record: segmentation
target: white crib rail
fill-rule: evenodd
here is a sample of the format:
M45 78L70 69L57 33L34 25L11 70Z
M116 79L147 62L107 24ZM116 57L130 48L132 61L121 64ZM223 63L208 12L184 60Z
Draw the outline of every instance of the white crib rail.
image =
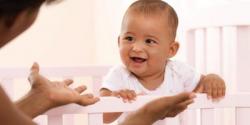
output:
M237 26L249 26L250 24L250 16L246 13L250 11L249 5L250 7L250 2L243 2L235 1L237 2L229 1L227 3L216 6L207 7L201 8L197 8L189 7L186 13L185 18L184 26L185 28L190 30L194 29L198 29L210 27L212 28L214 27L218 27Z
M48 116L48 119L42 119L41 125L65 125L69 124L72 125L74 120L73 119L69 120L65 119L62 115L71 114L88 114L88 125L102 125L102 112L123 112L130 111L134 110L143 105L149 101L158 97L154 96L143 96L136 99L138 100L131 104L127 103L124 104L121 100L113 97L102 97L101 101L92 106L84 107L74 104L64 106L53 109L44 114ZM205 95L200 95L196 98L195 103L189 106L189 110L201 109L200 114L200 118L196 118L198 116L191 116L199 120L193 121L189 119L181 125L223 125L218 122L216 112L213 111L213 109L220 108L235 108L235 125L246 125L249 123L250 119L247 118L250 113L250 101L247 99L250 99L250 93L238 93L236 94L227 94L223 100L218 103L213 103L207 99ZM41 68L41 73L46 76L54 77L71 78L79 76L90 76L95 79L93 84L97 84L93 88L96 92L100 84L98 82L107 71L109 68L109 66L86 66L88 67L62 68ZM3 87L11 94L13 87L13 79L20 78L27 78L29 74L29 68L1 68L0 73L1 83L3 83ZM45 122L48 121L48 123Z
M89 125L99 125L103 124L102 121L102 112L126 112L135 110L143 105L148 102L159 97L160 96L140 96L142 97L138 97L136 101L132 103L123 103L122 100L112 97L102 97L100 101L92 106L84 107L74 104L72 104L56 108L46 113L49 117L52 116L50 120L54 120L54 116L60 117L64 114L80 114L85 113L89 114ZM235 121L236 121L235 125L245 125L249 123L250 119L248 118L250 107L250 101L246 100L250 98L250 93L240 93L236 94L227 94L224 99L219 102L211 102L213 101L207 99L206 95L202 94L197 95L197 98L195 99L195 103L192 104L187 108L192 110L195 109L200 109L205 111L208 110L218 108L235 108L236 112L235 117ZM214 117L202 117L202 122L198 125L204 125L206 124L213 125L217 122L216 121ZM202 112L203 114L201 115L206 115L207 112ZM52 125L51 123L55 123L53 121L49 124ZM58 124L54 124L53 125L57 125Z

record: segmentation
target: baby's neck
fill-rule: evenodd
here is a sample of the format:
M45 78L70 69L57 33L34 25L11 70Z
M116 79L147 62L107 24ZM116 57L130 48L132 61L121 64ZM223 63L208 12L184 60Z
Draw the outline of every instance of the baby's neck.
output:
M164 71L157 73L153 75L145 76L141 77L137 77L140 82L146 89L151 90L155 90L163 83L164 79L164 77L165 71Z

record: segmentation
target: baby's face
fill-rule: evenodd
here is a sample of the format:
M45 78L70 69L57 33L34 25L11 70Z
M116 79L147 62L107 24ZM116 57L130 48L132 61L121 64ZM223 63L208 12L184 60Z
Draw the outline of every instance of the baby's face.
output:
M171 44L174 41L170 41L168 28L170 28L167 23L165 18L159 15L155 15L145 16L143 14L139 14L134 12L129 12L125 18L122 27L121 33L119 39L119 43L120 55L123 62L128 69L133 73L139 77L150 76L158 73L164 71L167 59L171 57Z

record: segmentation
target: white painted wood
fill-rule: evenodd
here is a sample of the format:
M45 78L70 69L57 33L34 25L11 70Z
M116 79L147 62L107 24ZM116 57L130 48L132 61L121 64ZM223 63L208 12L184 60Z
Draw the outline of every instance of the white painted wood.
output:
M237 67L237 72L236 70L237 78L237 87L238 91L243 92L241 91L246 92L250 91L250 84L248 84L250 71L249 67L250 61L250 41L250 27L248 26L238 26L237 31Z
M180 124L183 125L200 125L200 111L197 111L197 109L189 109L180 114Z
M222 74L224 79L227 84L227 92L235 92L237 89L237 84L236 86L237 81L236 80L237 73L237 42L237 27L235 26L231 26L227 27L223 27L222 30L222 65Z
M80 106L76 104L71 104L53 109L45 113L48 117L47 121L43 122L44 118L38 121L44 125L48 120L48 125L62 125L64 122L64 125L70 124L74 124L73 120L66 118L67 114L93 114L88 116L89 124L96 125L97 123L101 125L102 121L102 112L126 112L133 111L140 107L146 103L152 100L161 97L159 96L139 96L135 102L131 103L123 103L123 101L117 98L113 97L101 97L100 101L93 105L85 107ZM250 93L239 93L235 94L227 94L225 98L218 103L214 103L207 99L206 95L197 95L197 97L194 104L190 105L188 108L191 110L203 109L224 108L246 107L250 107L250 101L246 100L246 99L250 98ZM88 70L84 68L75 68L71 69L66 67L65 70L54 68L50 69L48 68L42 72L47 75L51 75L55 77L62 75L65 76L69 76L70 73L74 75L79 76L89 75L87 71L92 69L87 68ZM223 122L217 120L221 117L215 113L211 112L204 115L204 110L201 116L202 122L201 120L202 125L204 124L215 123L212 125L221 125ZM17 69L19 70L14 69L10 70L10 71L6 69L5 71L9 71L10 75L12 70L14 75L11 76L17 75L19 77L27 77L24 75L20 75L28 69ZM246 119L241 117L242 111L243 109L243 113L246 114L243 108L237 111L236 122L240 122L248 119ZM186 125L190 124L195 125L199 125L199 119L193 120L191 121L187 121L187 124L181 124ZM206 119L208 114L212 114L208 117L215 118L215 121L213 121ZM105 68L106 71L99 72L101 76L102 73L105 74L107 70L107 68ZM188 115L191 117L197 117L192 113ZM98 72L93 71L89 73L92 75ZM2 69L0 73L3 77L4 74ZM78 71L78 69L84 70L85 71ZM7 77L10 78L12 77ZM222 112L224 111L219 111Z
M41 67L40 72L42 75L51 77L55 77L72 76L76 77L79 76L102 76L107 73L111 66L86 66L82 67ZM29 68L1 68L0 77L1 78L12 78L10 79L17 78L27 78L29 74Z
M103 123L103 117L102 113L92 113L88 115L88 125L102 125Z
M99 95L99 90L101 87L102 77L100 76L94 76L92 77L93 81L92 86L93 86L93 90L94 94Z
M250 7L249 9L250 3L236 2L229 2L226 4L221 5L217 6L213 6L208 8L187 8L189 13L188 12L186 16L185 14L185 20L184 24L186 29L195 29L211 27L233 26L238 25L242 25L242 26L246 25L250 25L250 15L246 13L249 12L250 12Z
M190 65L195 66L195 32L192 30L189 31L185 33L186 42L187 52L186 50L187 61Z
M75 118L74 114L66 114L68 115L64 115L62 116L63 120L62 118L63 124L64 125L75 125L75 119L73 118Z
M206 31L206 44L205 42L206 49L205 47L206 53L206 72L209 73L214 73L221 74L221 30L218 28L207 28Z
M215 125L216 124L215 117L215 113L214 109L210 108L206 108L208 109L201 109L201 125Z
M206 41L206 33L205 29L198 29L196 30L195 31L195 67L198 72L203 73L206 71L206 49L205 45Z
M236 110L236 125L249 125L250 121L249 115L250 113L250 108L248 107L249 108L243 107L237 107Z
M56 115L48 115L48 125L63 125L63 115L62 117L63 113L60 114Z
M120 99L112 97L101 97L101 101L93 105L87 107L83 107L75 104L72 104L56 108L55 108L45 114L53 115L57 116L61 114L84 113L91 113L112 112L119 112L123 111L124 112L128 111L132 111L140 107L147 102L154 99L159 98L159 96L141 96L133 103L123 103ZM221 108L225 108L246 107L250 107L250 101L247 101L246 98L250 98L250 93L239 93L237 94L228 94L224 99L217 103L212 102L211 100L207 100L207 99L206 95L197 95L197 99L196 97L195 102L187 108L191 109L197 109L201 108L207 110L205 109ZM206 120L201 122L204 124L213 123L209 118L212 118L217 117L215 121L214 122L218 121L219 117L218 117L212 113L215 111L211 111L207 112L206 110L206 114L202 114L202 118L200 119ZM215 124L212 125L218 125L214 123ZM220 124L221 122L217 123ZM97 116L100 117L102 116Z

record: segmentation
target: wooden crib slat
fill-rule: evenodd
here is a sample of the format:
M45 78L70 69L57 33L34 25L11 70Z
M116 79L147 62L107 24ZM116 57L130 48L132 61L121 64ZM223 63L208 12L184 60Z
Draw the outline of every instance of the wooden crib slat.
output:
M189 110L191 109L187 110L180 114L180 125L200 125L200 114L199 114L200 112L195 109Z
M88 125L102 125L103 123L103 117L102 113L92 113L88 115Z
M247 107L237 107L236 110L236 117L235 115L236 123L234 124L239 125L249 125L250 121L249 114L250 116L250 107L246 108Z
M227 92L233 92L237 91L237 84L236 86L237 81L236 77L237 75L236 71L238 70L236 68L237 64L237 27L235 26L228 26L222 28L222 64L222 74L224 79L227 84Z
M62 117L63 114L64 113L57 115L48 115L48 120L47 118L48 122L48 125L63 125L63 115Z
M237 81L237 91L244 92L249 92L250 90L250 84L246 82L250 81L249 80L249 76L250 72L249 68L250 60L249 52L250 44L250 26L238 26L237 29L237 50L236 48L237 54L237 60L236 58L237 64L237 69L236 73Z
M249 12L250 10L249 6L250 4L249 2L237 1L227 1L226 4L224 4L217 6L206 7L202 8L188 7L187 11L189 11L185 17L185 22L184 26L188 29L195 29L209 27L231 26L242 25L250 25L250 16L245 13L245 12ZM188 1L189 5L191 4L190 1Z
M206 109L201 109L201 125L216 125L215 118L215 113L214 109L208 109L210 108Z
M221 32L220 28L207 28L206 31L206 44L205 42L206 50L206 72L209 73L214 73L221 74Z
M186 57L187 55L187 60L189 64L194 66L195 64L195 48L194 50L195 42L195 31L193 30L189 30L191 31L186 32L185 36L186 40L185 38L186 42L186 45L188 49L186 52L187 53Z
M201 125L223 125L223 110L221 109L207 108L203 108L205 109L201 109Z
M206 34L205 29L199 29L195 30L195 67L197 71L201 72L205 72L206 60L205 56L206 54L206 49L205 45L206 41Z
M75 125L75 118L74 114L66 114L68 115L63 115L63 120L62 118L63 121L63 125Z
M92 85L93 87L93 92L98 95L99 95L99 90L101 86L102 77L100 76L94 76L92 77L93 81Z
M128 111L132 111L140 107L146 103L154 99L160 97L158 96L141 96L143 97L138 97L136 102L129 104L128 103L124 104L121 100L114 97L102 97L100 102L99 102L94 105L88 106L89 107L84 107L74 104L72 104L53 109L45 114L49 115L47 121L49 122L48 125L59 125L68 124L73 124L72 120L64 119L62 116L66 114L86 114L84 113L91 114L93 114L88 116L89 122L91 124L97 125L102 124L102 118L101 113L104 112L118 112L122 111L124 112ZM221 102L217 103L212 103L209 99L208 101L206 95L198 95L196 99L195 98L195 103L191 105L188 107L189 109L210 108L222 108L229 107L227 108L242 107L250 107L250 101L246 100L250 98L250 93L239 93L235 94L227 94L227 96ZM236 121L237 125L240 124L247 125L243 122L247 120L248 120L245 116L246 114L250 114L250 112L242 110L242 108L239 110L237 110L237 114ZM84 72L74 72L78 70L69 68L64 70L73 77L76 73L76 76L83 76L85 75L79 75ZM69 75L62 75L65 74L61 71L63 70L58 70L55 72L60 74L58 75L54 74L51 69L45 71L52 71L44 74L50 75L51 73L53 77L64 76L71 76ZM98 79L97 79L93 81L98 81ZM217 124L211 124L214 125L219 125ZM43 124L41 125L45 125L47 124ZM94 73L94 71L91 72ZM221 124L221 122L218 123ZM203 119L205 118L204 116ZM101 119L99 120L96 119ZM196 124L191 124L194 125Z

